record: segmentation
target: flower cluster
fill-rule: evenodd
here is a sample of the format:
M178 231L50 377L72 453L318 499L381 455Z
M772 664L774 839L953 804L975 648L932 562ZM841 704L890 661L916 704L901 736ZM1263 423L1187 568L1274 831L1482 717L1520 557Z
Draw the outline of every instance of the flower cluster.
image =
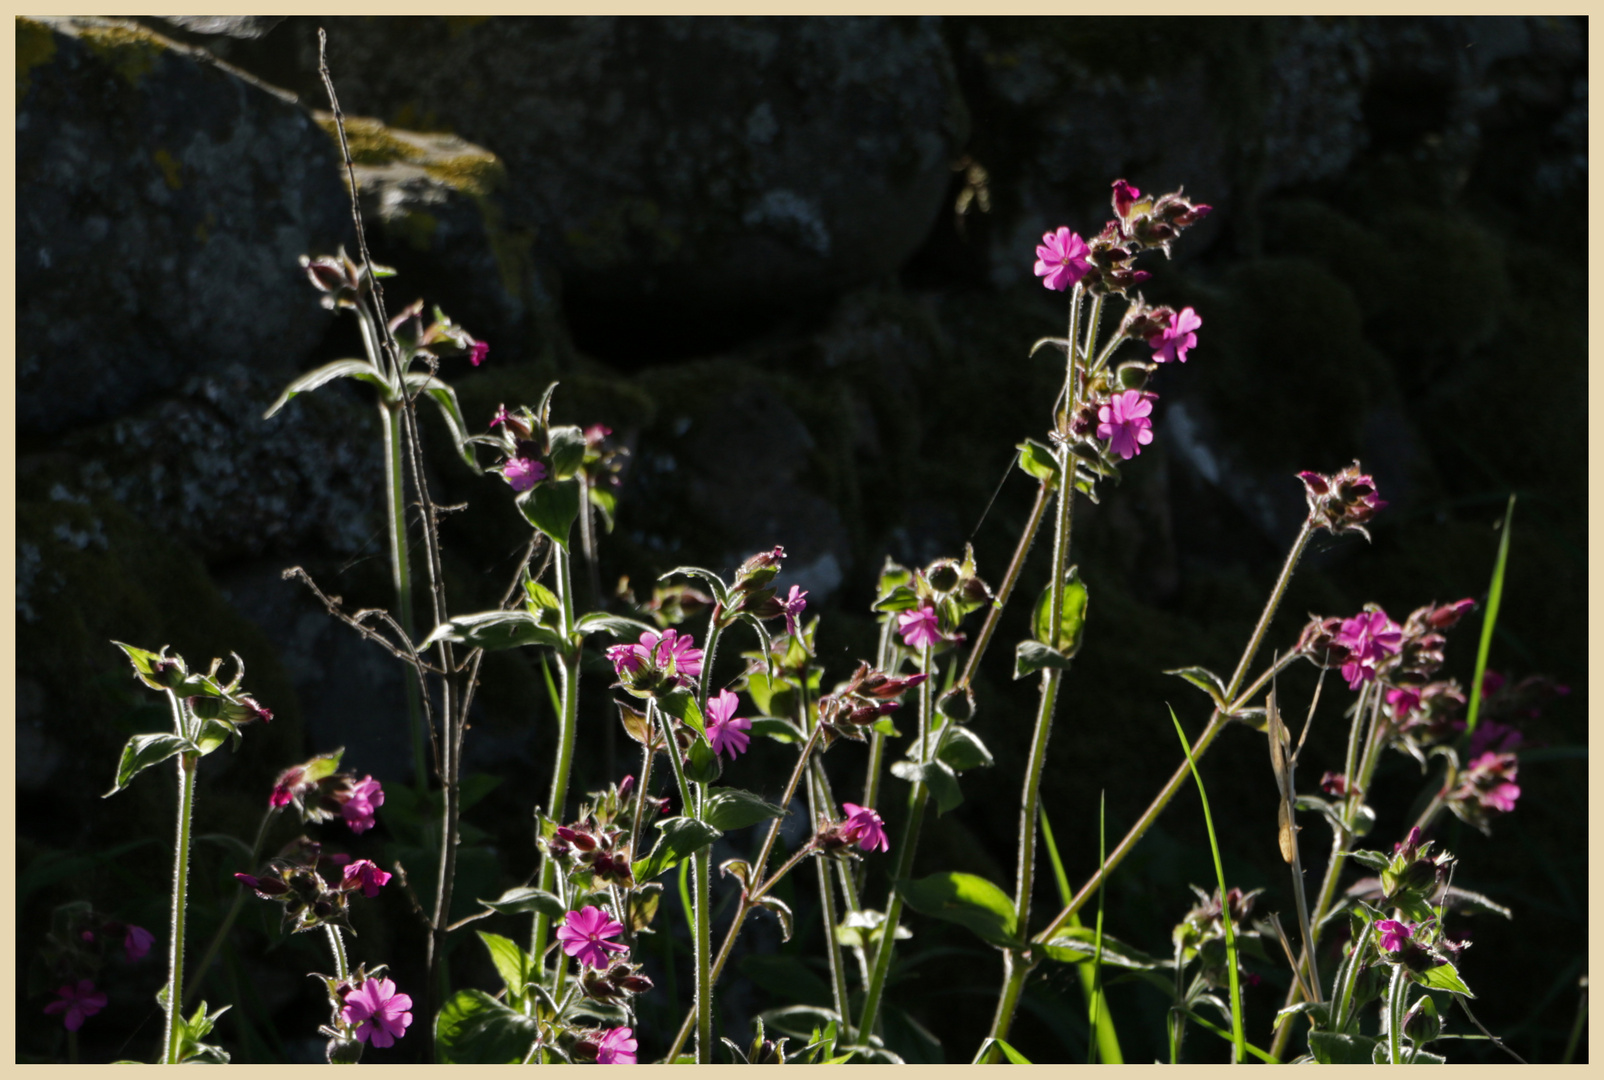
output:
M566 912L563 924L557 929L556 938L564 952L581 965L580 987L592 999L604 1002L624 1000L633 995L649 991L654 983L640 971L640 966L629 962L629 951L625 945L615 940L623 931L623 925L600 907L588 906Z
M593 1030L584 1032L569 1051L576 1061L594 1061L599 1064L636 1064L638 1044L631 1027L622 1026L604 1030Z
M620 686L635 696L645 698L686 686L702 673L703 651L695 647L694 637L669 628L660 634L652 631L643 632L636 643L611 646L606 651L606 656L614 665Z
M1418 974L1453 960L1467 947L1468 942L1450 940L1442 931L1436 917L1427 917L1417 922L1400 919L1377 919L1373 925L1375 944L1382 959L1390 964L1400 964L1411 972Z
M1382 899L1390 905L1412 911L1419 910L1433 899L1445 884L1456 857L1446 851L1434 856L1430 855L1433 841L1423 839L1421 829L1414 826L1405 840L1397 844L1387 865L1380 872Z
M368 860L351 860L344 854L323 854L320 844L303 836L291 842L266 867L260 875L236 873L235 878L262 898L282 903L284 925L294 932L302 932L326 925L347 926L348 897L357 891L372 899L393 876ZM340 869L338 880L327 880L319 871L324 864Z
M861 729L899 708L901 695L925 681L927 676L922 673L906 676L894 676L872 668L867 662L861 662L850 679L831 693L820 698L817 706L820 723L824 725L826 740L842 737L860 741L864 738ZM920 611L932 611L925 607Z
M1364 527L1387 503L1379 498L1373 477L1361 472L1359 463L1356 459L1351 465L1329 476L1305 470L1296 475L1305 485L1310 520L1315 526L1324 528L1334 534L1354 530L1369 539L1369 533Z
M1147 271L1133 269L1134 258L1144 250L1157 249L1169 255L1171 245L1181 232L1210 213L1211 206L1189 202L1179 190L1155 198L1143 198L1137 188L1122 179L1114 181L1112 200L1116 216L1089 242L1064 227L1043 235L1034 270L1047 288L1060 292L1083 284L1095 294L1121 293L1151 277Z
M559 861L573 873L592 873L597 883L631 887L634 883L626 831L613 822L601 823L593 812L583 812L579 820L569 825L559 826L543 843L548 853Z
M340 818L359 836L374 827L377 808L383 805L385 798L381 783L369 775L358 780L353 773L335 773L343 750L320 756L286 770L279 775L269 796L269 805L274 808L293 806L303 822L314 823Z
M475 368L485 361L490 345L476 339L442 312L438 306L433 308L433 320L426 328L422 321L423 302L420 298L390 319L389 328L404 356L411 360L436 361L443 356L466 356Z
M1231 888L1226 894L1223 902L1218 888L1208 894L1194 885L1192 889L1199 901L1173 930L1172 939L1180 950L1183 961L1189 961L1195 957L1201 957L1200 972L1209 984L1216 987L1225 985L1229 978L1226 961L1224 920L1228 915L1240 955L1241 941L1259 936L1256 931L1247 926L1261 888L1245 893L1238 888Z

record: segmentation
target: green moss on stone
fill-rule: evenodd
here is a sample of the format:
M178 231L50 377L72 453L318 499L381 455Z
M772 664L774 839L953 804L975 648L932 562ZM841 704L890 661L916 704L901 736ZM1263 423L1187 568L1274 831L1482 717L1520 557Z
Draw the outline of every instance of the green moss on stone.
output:
M34 68L50 63L55 58L56 48L53 31L41 23L18 16L16 23L16 92L19 103L24 99L31 86L30 73Z
M132 87L137 87L139 83L153 68L158 58L169 49L170 43L154 33L138 28L123 26L89 26L79 30L80 39L94 54Z

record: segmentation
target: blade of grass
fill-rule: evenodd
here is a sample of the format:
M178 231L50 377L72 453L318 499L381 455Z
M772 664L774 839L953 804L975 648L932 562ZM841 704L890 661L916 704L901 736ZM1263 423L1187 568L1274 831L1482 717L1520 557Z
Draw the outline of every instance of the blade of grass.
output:
M1215 1034L1229 1043L1233 1040L1233 1035L1205 1019L1193 1010L1181 1009L1185 1016L1193 1022L1204 1029ZM1245 1050L1252 1055L1269 1064L1279 1064L1279 1060L1267 1052L1250 1043L1244 1043Z
M974 1060L974 1064L980 1063L994 1046L999 1049L1011 1064L1031 1065L1032 1063L1004 1040L992 1037L988 1037L982 1044Z
M1466 734L1474 733L1478 722L1479 705L1482 695L1481 689L1492 637L1500 605L1506 568L1512 518L1516 496L1512 493L1509 498L1501 529L1501 536L1482 627L1466 720Z
M1105 891L1100 883L1098 891L1098 904L1094 935L1095 945L1091 976L1094 989L1091 1001L1091 1022L1094 1030L1098 1029L1099 1021L1102 1017L1103 996L1100 977L1105 903ZM1099 820L1099 866L1106 857L1106 791L1100 793ZM1088 1065L1093 1063L1093 1046L1088 1042Z
M1240 1064L1246 1051L1242 1022L1241 990L1234 933L1230 913L1228 895L1215 831L1205 790L1183 728L1172 708L1168 708L1198 789L1217 876L1222 907L1222 922L1225 933L1232 1023L1233 1061Z
M1123 1064L1124 1060L1111 1014L1103 1003L1104 998L1099 979L1083 965L1074 965L1088 1003L1096 1036L1097 1053L1104 1064ZM1042 840L1049 856L1062 905L1068 906L1074 896L1044 808L1038 807ZM1102 896L1099 889L1099 928L1098 933L1099 951L1096 963L1100 963L1100 956ZM1071 915L1070 925L1077 927L1081 925L1078 915Z

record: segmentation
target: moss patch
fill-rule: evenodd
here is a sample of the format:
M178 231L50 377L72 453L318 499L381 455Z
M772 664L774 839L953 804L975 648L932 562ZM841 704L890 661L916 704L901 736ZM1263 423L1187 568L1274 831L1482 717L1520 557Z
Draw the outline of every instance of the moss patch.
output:
M146 30L121 26L95 26L82 28L79 38L94 54L132 87L137 87L139 83L154 67L159 57L169 49L170 43L159 36Z
M53 61L56 53L56 45L53 31L41 23L18 16L16 23L16 92L19 103L24 99L31 85L30 72L35 68Z

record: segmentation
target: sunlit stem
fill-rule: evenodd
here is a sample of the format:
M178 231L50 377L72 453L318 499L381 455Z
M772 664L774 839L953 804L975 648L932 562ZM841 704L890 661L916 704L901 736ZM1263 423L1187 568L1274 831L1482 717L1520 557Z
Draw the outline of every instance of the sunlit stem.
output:
M576 737L579 689L580 650L566 646L558 652L560 675L559 701L561 708L558 749L546 811L559 824L563 819ZM553 565L560 603L560 632L565 643L572 641L575 623L570 553L564 544L553 544ZM537 958L543 955L550 927L550 916L537 912L534 917L530 955ZM550 892L555 882L557 868L554 861L543 851L540 872L540 889Z
M184 945L190 846L190 832L196 775L200 754L186 751L176 756L179 778L179 798L175 850L175 863L170 930L169 971L164 1042L166 1064L178 1064L183 1028L182 1021ZM176 713L183 713L177 697L168 691Z

